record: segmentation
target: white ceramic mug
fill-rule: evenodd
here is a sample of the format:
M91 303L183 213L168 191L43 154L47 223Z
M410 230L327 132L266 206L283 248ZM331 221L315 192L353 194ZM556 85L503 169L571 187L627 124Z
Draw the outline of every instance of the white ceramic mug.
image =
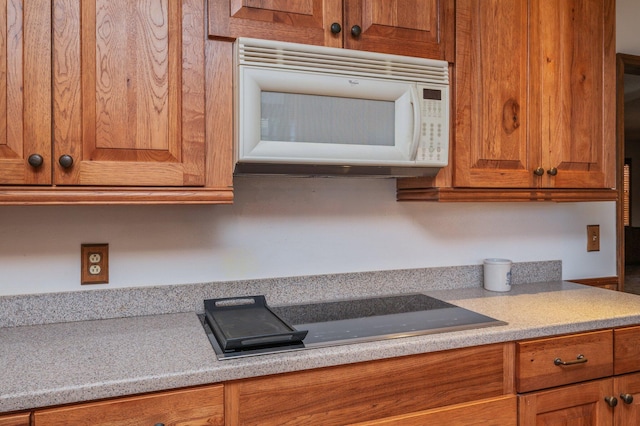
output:
M484 288L491 291L505 292L511 290L511 275L512 261L508 259L490 258L484 260Z

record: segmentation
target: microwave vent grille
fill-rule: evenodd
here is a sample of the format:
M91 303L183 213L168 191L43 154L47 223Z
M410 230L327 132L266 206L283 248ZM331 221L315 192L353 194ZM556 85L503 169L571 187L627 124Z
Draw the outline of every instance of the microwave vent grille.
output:
M236 44L238 64L313 72L318 72L336 74L345 74L351 76L371 77L445 85L449 85L448 63L444 61L352 50L337 48L262 40L240 38Z

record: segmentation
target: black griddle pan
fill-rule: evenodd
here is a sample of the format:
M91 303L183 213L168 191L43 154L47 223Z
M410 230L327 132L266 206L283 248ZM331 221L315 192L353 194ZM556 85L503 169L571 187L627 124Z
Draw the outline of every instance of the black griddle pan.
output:
M264 296L248 296L244 297L213 299L204 300L206 319L223 351L239 350L261 346L265 347L276 345L300 343L307 336L308 330L297 330L285 322L268 307Z

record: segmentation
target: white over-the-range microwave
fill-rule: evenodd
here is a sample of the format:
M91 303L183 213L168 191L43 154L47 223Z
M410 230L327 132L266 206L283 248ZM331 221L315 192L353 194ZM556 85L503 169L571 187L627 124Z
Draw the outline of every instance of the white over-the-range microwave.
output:
M449 163L449 82L448 63L443 61L326 47L263 40L240 38L235 42L235 100L236 174L346 175L377 176L432 176Z

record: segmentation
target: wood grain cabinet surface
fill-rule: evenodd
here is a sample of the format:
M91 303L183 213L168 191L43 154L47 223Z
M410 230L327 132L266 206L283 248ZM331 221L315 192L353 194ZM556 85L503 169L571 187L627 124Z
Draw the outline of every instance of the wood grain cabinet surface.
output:
M614 375L614 394L618 399L618 405L614 411L614 426L635 425L640 425L640 372L640 338L640 326L626 327L614 329Z
M5 0L0 3L0 75L0 184L21 185L46 185L51 184L52 159L50 146L51 130L51 0Z
M506 343L367 362L230 382L225 384L226 417L228 425L260 425L309 424L328 426L373 421L436 408L468 403L515 394L513 388L513 343ZM480 412L493 406L488 401L483 407L460 407L458 415L466 410ZM511 406L509 401L500 400L494 404ZM434 412L428 414L438 418Z
M106 401L94 402L34 411L34 426L92 425L101 426L130 426L162 424L166 426L184 425L199 426L224 426L224 420L223 385L218 385L165 392L153 394L120 398Z
M605 379L530 393L519 397L519 426L558 425L578 425L609 426L613 424L613 413L614 407L609 406L605 401L605 397L613 397L612 379Z
M6 0L7 7L0 7L0 38L6 45L0 52L0 87L5 93L0 100L0 166L0 185L52 185L48 187L0 187L0 203L13 203L172 202L231 202L232 140L219 138L206 127L213 124L208 115L215 114L215 97L208 111L207 94L217 86L214 78L231 85L226 69L221 73L218 55L217 44L206 45L206 17L204 0L157 1L151 0Z
M553 337L517 343L516 356L516 387L522 392L519 396L519 425L524 426L546 424L586 424L598 426L628 426L640 424L640 359L639 355L640 327L634 326L573 335ZM571 363L557 366L562 370L553 374L550 366L557 356L564 357L565 353L572 354L576 353L583 354L588 361ZM606 366L613 369L606 375ZM596 380L588 380L595 377L602 377ZM593 367L587 366L594 361Z
M526 392L594 379L613 376L614 367L613 344L613 330L602 330L593 332L524 341L516 343L516 388L518 392Z
M614 390L613 395L618 399L618 403L614 410L614 426L640 425L640 373L616 376L613 380L614 386Z
M413 426L436 425L463 426L513 426L517 424L517 398L514 394L500 397L493 398L418 412L355 424L350 426Z
M209 0L209 36L221 38L251 37L329 46L448 60L453 61L454 13L454 0L406 0L401 2L384 0L310 0L289 2L242 0Z
M456 4L456 31L454 139L450 166L434 178L403 179L398 182L399 199L414 199L462 201L470 200L505 201L510 200L551 200L566 201L615 199L615 80L615 4L613 0L581 0L566 2L551 0L458 0Z
M0 426L30 426L30 413L23 413L19 414L5 415L0 415Z
M603 426L613 425L618 426L634 426L640 424L640 373L634 373L615 377L554 388L519 396L519 425L525 426L545 424L569 424Z
M615 357L614 372L616 375L640 371L640 326L626 327L614 329L614 351Z

